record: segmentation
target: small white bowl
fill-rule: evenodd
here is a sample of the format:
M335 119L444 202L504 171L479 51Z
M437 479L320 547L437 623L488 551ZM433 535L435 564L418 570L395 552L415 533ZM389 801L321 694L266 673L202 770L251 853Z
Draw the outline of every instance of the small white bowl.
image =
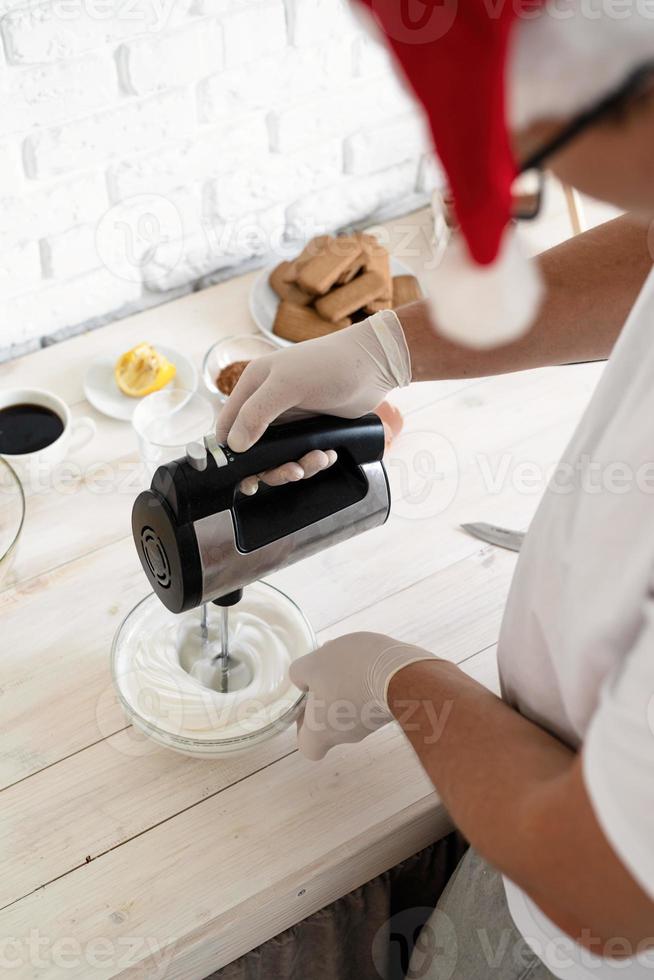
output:
M247 360L253 360L263 355L274 352L277 348L271 341L257 334L246 334L224 338L213 345L205 355L202 366L202 375L205 386L210 393L224 403L228 396L219 389L216 383L217 377L223 369L233 362Z

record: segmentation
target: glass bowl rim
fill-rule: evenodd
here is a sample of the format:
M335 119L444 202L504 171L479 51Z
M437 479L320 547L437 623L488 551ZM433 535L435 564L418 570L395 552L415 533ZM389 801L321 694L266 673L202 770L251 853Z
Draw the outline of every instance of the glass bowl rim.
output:
M227 344L228 342L253 341L260 342L269 347L271 353L278 349L274 343L262 333L253 332L249 333L234 334L221 338L216 341L208 348L203 357L201 370L202 378L206 387L212 394L217 395L226 401L229 396L222 392L215 383L207 381L208 375L208 363L211 356L217 348Z
M0 554L0 563L5 561L9 557L16 546L21 534L24 525L26 513L26 497L24 488L22 482L13 466L0 454L0 466L4 466L18 491L18 497L20 504L21 514L18 526L11 541L5 551Z
M201 747L208 752L212 749L229 749L244 745L253 745L265 740L266 736L280 733L292 723L307 695L307 691L302 691L295 702L275 721L252 733L220 739L205 740L170 733L144 718L132 707L122 693L117 682L116 664L118 639L129 617L149 600L157 595L153 591L144 597L124 616L113 637L111 651L111 666L112 682L120 703L132 720L136 719L135 724L152 732L155 737L159 737L171 747L173 742L177 748L187 749L196 749ZM297 603L282 590L262 579L250 584L260 584L282 596L299 613L306 628L312 645L310 653L317 648L317 636L311 624Z
M194 398L204 404L210 411L212 415L212 421L209 425L209 431L216 420L216 409L205 392L178 387L174 388L165 387L143 397L139 403L135 406L131 421L132 427L138 439L142 439L159 448L164 449L176 448L181 444L177 442L167 443L161 443L147 438L142 431L142 424L139 418L140 414L139 410L148 399L163 395L170 396L178 393L187 396L186 400L180 405L175 407L170 414L173 414Z

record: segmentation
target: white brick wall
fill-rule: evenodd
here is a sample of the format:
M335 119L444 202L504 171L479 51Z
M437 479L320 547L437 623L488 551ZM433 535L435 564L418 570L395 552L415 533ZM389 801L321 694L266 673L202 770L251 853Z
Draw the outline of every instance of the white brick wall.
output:
M189 289L207 277L234 274L242 263L265 259L318 230L337 229L376 218L381 210L412 206L425 197L436 179L419 115L410 97L395 80L387 53L361 34L342 0L0 0L0 359L37 345L48 335L63 335L167 298L170 290Z

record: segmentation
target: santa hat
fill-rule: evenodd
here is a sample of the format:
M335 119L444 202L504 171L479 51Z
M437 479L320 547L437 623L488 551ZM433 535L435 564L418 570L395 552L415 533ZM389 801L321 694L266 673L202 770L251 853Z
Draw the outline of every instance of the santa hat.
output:
M654 21L634 10L629 19L615 21L603 0L584 0L584 9L569 0L554 0L553 6L535 0L359 0L375 18L426 113L436 151L446 173L453 199L458 227L434 272L428 274L425 281L440 331L452 339L475 347L490 347L515 340L534 323L544 292L536 264L529 261L510 218L511 190L517 171L509 139L509 126L524 126L538 118L565 118L599 100L637 64L640 57L653 57Z
M634 0L633 6L612 15L611 6L604 0L583 0L583 4L569 0L555 0L542 7L534 19L521 20L515 31L510 50L508 78L508 113L511 126L519 130L538 120L571 117L597 104L603 96L618 88L639 65L654 59L654 11L647 11L647 4Z

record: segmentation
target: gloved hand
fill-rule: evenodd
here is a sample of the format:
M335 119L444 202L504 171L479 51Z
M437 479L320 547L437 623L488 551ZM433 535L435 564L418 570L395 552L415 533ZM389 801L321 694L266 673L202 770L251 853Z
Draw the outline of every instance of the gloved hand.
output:
M246 451L261 437L270 423L289 410L301 410L303 414L326 413L348 418L356 418L374 409L390 391L399 386L407 386L411 380L410 355L399 319L393 311L385 310L372 316L366 320L315 340L307 341L256 359L248 365L219 415L217 426L217 441L227 443L236 452ZM240 489L247 493L255 493L260 478L272 486L311 476L335 462L336 452L313 451L302 458L244 481Z
M349 634L328 642L316 651L293 662L290 669L291 680L298 688L309 692L302 717L298 720L298 747L308 759L321 760L331 748L339 744L358 742L394 719L387 703L388 687L393 676L402 668L416 662L438 658L421 648L376 633L361 632Z

